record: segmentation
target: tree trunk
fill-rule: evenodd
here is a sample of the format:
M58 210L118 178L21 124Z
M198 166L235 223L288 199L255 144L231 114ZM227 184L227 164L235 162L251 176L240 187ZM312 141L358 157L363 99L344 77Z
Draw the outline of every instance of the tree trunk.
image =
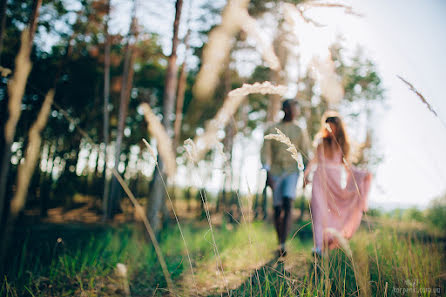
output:
M0 0L0 66L1 64L1 56L3 48L3 44L5 33L6 25L6 21L7 15L6 17L7 0Z
M42 172L42 183L40 195L41 197L40 206L41 204L40 217L46 217L50 199L51 188L52 184L52 173L54 166L54 161L56 152L57 142L53 144L52 140L48 145L48 152L47 163L44 172ZM52 164L49 167L48 164ZM53 149L54 146L54 151Z
M287 32L284 30L283 25L279 25L278 30L275 38L273 42L273 46L278 58L281 65L285 66L287 64L289 53L287 49L284 45L287 39ZM275 94L270 96L270 100L267 112L267 122L274 122L277 115L281 108L281 96ZM276 84L286 84L286 79L282 71L276 71L272 70L271 77L272 82Z
M160 176L162 174L164 179L167 176L162 172L160 172L159 168L162 168L162 159L158 157L158 166L156 166L153 175L152 181L150 186L149 193L147 208L147 216L151 225L154 230L159 230L160 218L159 212L162 207L162 204L166 202L164 200L165 198L164 185Z
M29 29L30 27L29 34L29 41L31 45L33 42L34 35L37 28L39 12L42 2L42 0L34 0L33 3L32 11L31 16L29 22Z
M190 48L189 40L191 32L190 27L190 23L189 25L190 19L191 7L189 7L189 13L187 23L187 27L188 27L186 35L184 39L185 49L185 53L184 60L182 66L179 80L177 98L176 113L174 127L174 149L176 149L178 145L180 137L181 131L182 117L184 101L185 92L187 84L187 53Z
M270 95L270 99L267 112L267 122L274 122L277 115L281 108L281 96L276 94L272 94L274 95ZM281 80L279 73L277 71L273 71L271 79L274 83L278 84Z
M185 93L185 92L187 84L186 78L187 80L187 70L186 57L185 60L182 65L179 81L178 88L177 102L176 109L176 113L174 127L174 149L176 149L179 143L181 131L182 118ZM186 50L189 47L186 38Z
M130 98L134 72L133 65L135 57L134 43L131 43L132 36L136 36L136 22L135 5L134 8L129 35L129 39L126 51L124 63L124 70L122 82L122 86L120 96L119 121L118 122L117 135L115 149L115 162L114 167L118 172L122 147L123 137L129 102ZM115 177L112 179L111 194L108 200L106 212L106 218L112 219L119 207L118 203L121 190L119 183Z
M183 1L181 0L177 0L175 8L176 8L174 24L173 25L173 29L172 50L168 62L165 84L163 103L163 124L169 134L172 135L172 122L171 117L174 111L175 96L177 84L177 67L176 63L177 57L178 33L182 7ZM153 185L150 189L149 194L149 202L147 206L147 214L149 222L152 224L152 228L157 229L159 225L159 212L164 201L164 186L161 180L159 169L162 171L163 167L162 161L159 157L159 168L155 169L153 177Z
M40 157L41 137L41 132L45 127L50 113L54 95L54 90L50 90L45 98L36 120L29 130L28 138L29 142L25 151L25 161L18 166L17 181L17 190L11 202L9 215L6 221L5 228L2 238L2 242L0 259L2 267L7 253L15 224L17 218L24 208L26 203L29 186L38 161ZM3 271L3 267L0 270Z
M226 149L227 161L228 164L224 164L224 168L226 168L229 170L225 170L222 193L218 197L216 212L219 212L222 207L225 212L227 205L227 193L228 183L231 184L232 176L232 155L233 145L235 133L235 124L232 119L225 128L225 137L223 141L223 147ZM224 74L224 97L226 98L228 93L231 91L231 84L230 61L229 57Z
M103 205L104 219L108 218L107 217L107 202L109 194L109 184L110 182L107 176L107 147L109 143L109 109L108 109L110 93L110 63L111 41L108 31L108 26L110 15L110 0L107 0L107 13L104 31L105 37L104 65L104 88L103 119L103 123L104 157L103 182Z
M22 54L22 65L20 69L16 68L14 75L8 83L9 103L9 117L5 127L5 140L1 158L0 187L0 234L3 227L4 219L2 214L7 212L4 208L6 201L5 196L10 165L11 151L11 146L14 140L16 126L19 119L21 111L20 107L26 85L26 82L31 69L31 64L29 60L34 33L35 29L37 25L37 21L41 4L41 0L34 0L33 9L30 19L28 32L28 36L22 37L22 43L27 41L26 45L22 44L19 52L18 57ZM21 75L15 76L18 71L21 71Z

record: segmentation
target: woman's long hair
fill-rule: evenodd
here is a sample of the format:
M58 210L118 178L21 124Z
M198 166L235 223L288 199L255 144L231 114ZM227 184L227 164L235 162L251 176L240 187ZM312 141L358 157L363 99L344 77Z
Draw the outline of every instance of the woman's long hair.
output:
M326 153L328 157L332 157L334 149L341 148L342 152L345 159L348 160L349 155L350 151L350 145L347 134L345 130L344 124L339 114L335 111L326 111L322 117L321 124L321 128L318 135L322 140L323 146ZM327 136L324 131L329 123L333 123L336 128L335 134L329 132ZM333 142L333 135L335 139Z

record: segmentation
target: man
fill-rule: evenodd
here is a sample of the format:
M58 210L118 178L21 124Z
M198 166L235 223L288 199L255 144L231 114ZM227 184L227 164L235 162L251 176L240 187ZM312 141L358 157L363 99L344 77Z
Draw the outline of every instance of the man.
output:
M299 176L299 171L297 162L293 159L288 151L286 145L274 140L265 140L261 152L261 160L263 167L267 172L267 179L266 184L271 187L273 192L274 224L280 245L279 252L279 256L286 256L286 251L285 244L289 229L291 218L291 214L293 203L296 197L296 189ZM295 121L299 113L297 101L289 99L283 102L282 107L284 116L281 122L273 125L265 131L265 135L276 133L275 127L279 129L288 137L295 146L298 151L302 150L306 151L309 147L307 138L303 131ZM308 160L303 155L305 165Z

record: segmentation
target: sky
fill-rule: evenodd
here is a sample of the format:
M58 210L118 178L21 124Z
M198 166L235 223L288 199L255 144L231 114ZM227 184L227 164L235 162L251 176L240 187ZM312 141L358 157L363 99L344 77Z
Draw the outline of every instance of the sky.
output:
M353 7L364 14L364 18L353 20L346 18L337 20L339 29L348 37L363 45L377 65L385 86L388 107L375 118L376 130L380 147L384 155L384 160L377 170L374 185L370 199L378 204L391 204L404 207L409 205L426 206L431 199L446 192L446 153L446 104L443 85L446 81L446 60L444 56L446 49L446 35L443 30L446 26L446 2L439 0L420 1L416 0L395 1L373 0L354 1ZM438 118L431 113L416 95L412 92L395 75L400 75L410 82L423 94L438 113Z
M319 52L325 41L333 40L339 32L346 38L345 45L353 49L359 44L363 47L367 56L375 62L384 84L386 99L385 107L375 110L373 121L377 141L376 145L383 157L383 162L379 165L374 177L374 181L370 197L370 204L387 208L417 206L423 208L434 198L446 192L446 167L441 165L446 164L446 104L443 85L446 81L446 35L443 30L446 26L446 2L439 0L420 1L416 0L396 0L392 1L378 0L343 1L351 5L355 11L361 13L362 17L347 15L341 10L332 8L316 9L307 15L328 26L322 29L309 25L302 25L302 43L310 44L307 53ZM398 74L413 84L424 96L438 113L438 118L433 115L413 92L397 78Z
M300 42L303 59L309 60L313 55L323 55L329 45L341 33L345 38L345 46L353 50L359 45L365 49L365 56L374 61L381 76L385 90L386 101L384 105L375 109L372 119L376 137L376 149L383 155L383 160L376 170L369 199L370 205L387 208L415 206L425 208L432 199L446 193L446 121L446 103L443 86L446 82L446 35L443 30L446 26L446 1L440 0L347 0L345 1L332 1L351 5L354 11L360 13L361 17L345 14L342 9L320 8L309 10L307 15L327 26L319 28L303 22L299 23L296 32ZM262 131L258 129L253 132L251 141L242 140L237 143L234 152L234 166L238 166L241 173L241 190L254 189L262 182L258 174L251 174L260 168L259 151L262 140ZM168 54L171 40L171 27L174 15L174 1L142 1L142 9L138 11L142 24L151 30L159 32L164 49ZM414 93L396 76L401 76L413 84L424 96L438 113L438 117L434 116ZM194 18L199 17L202 12L198 7L203 1L195 1L192 13ZM128 15L122 5L118 13L122 16ZM179 168L179 175L186 174L186 168ZM150 11L153 17L144 17L144 11ZM214 180L221 178L221 174L215 173ZM119 16L117 25L125 23ZM189 1L185 1L184 7L189 8ZM180 47L179 56L184 53ZM180 36L185 34L180 30Z

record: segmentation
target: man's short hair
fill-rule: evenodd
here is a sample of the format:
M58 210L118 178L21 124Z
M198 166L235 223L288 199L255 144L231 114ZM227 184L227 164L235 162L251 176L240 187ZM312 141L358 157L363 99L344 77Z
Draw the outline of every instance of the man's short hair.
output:
M286 110L284 109L289 108L294 105L298 105L298 104L297 100L293 99L285 99L287 100L283 101L282 106L282 110Z

